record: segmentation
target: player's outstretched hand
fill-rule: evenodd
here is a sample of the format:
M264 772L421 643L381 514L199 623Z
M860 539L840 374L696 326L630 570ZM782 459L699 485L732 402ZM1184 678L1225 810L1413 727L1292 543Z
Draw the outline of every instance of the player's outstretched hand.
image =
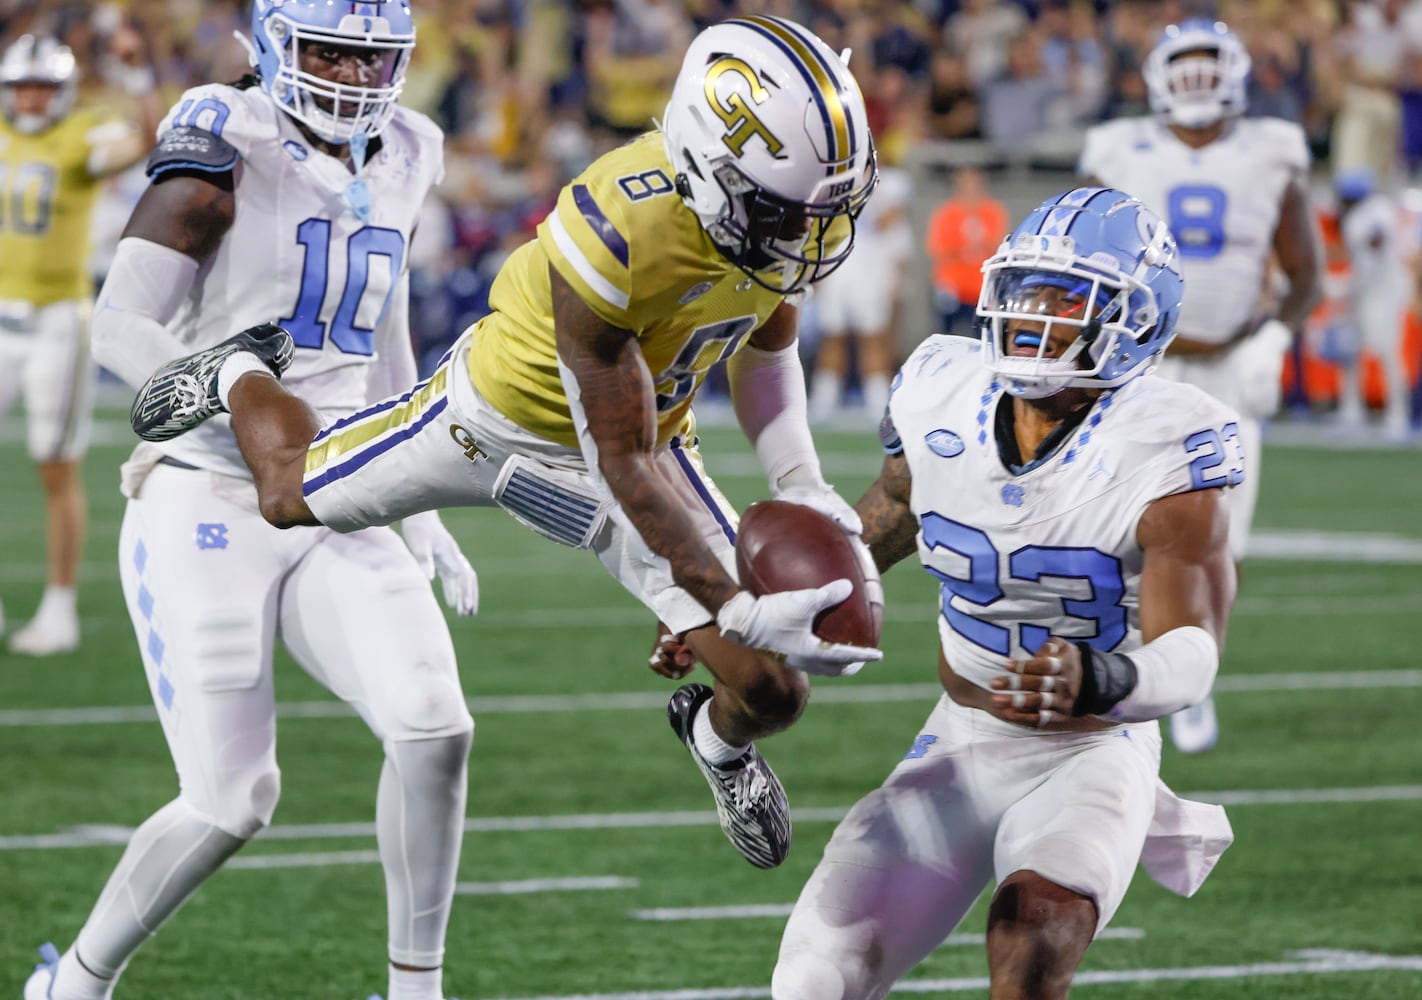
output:
M717 624L723 636L752 648L766 651L782 659L787 666L807 673L830 676L842 676L854 673L866 663L881 660L883 653L878 648L828 642L812 632L812 622L818 613L839 603L849 596L853 586L848 579L839 579L817 588L778 592L756 597L742 590L723 605L717 615Z
M437 512L428 511L406 517L401 522L401 530L405 541L427 579L433 579L438 573L446 604L459 615L470 616L477 614L479 603L479 587L477 574L453 537L444 526Z
M671 628L659 621L657 625L657 637L649 661L650 668L659 675L674 680L680 680L695 668L696 658L680 636L672 632Z
M992 679L992 701L1000 718L1013 723L1036 728L1046 728L1071 718L1081 687L1083 665L1076 644L1054 636L1040 646L1030 659L1011 661L1006 668L1011 673Z

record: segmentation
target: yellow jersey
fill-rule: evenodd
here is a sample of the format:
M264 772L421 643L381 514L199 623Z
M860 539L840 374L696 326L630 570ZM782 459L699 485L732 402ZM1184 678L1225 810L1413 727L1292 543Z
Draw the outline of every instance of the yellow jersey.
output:
M90 216L102 181L89 171L95 132L104 120L91 111L79 110L37 134L20 133L0 116L0 300L28 302L38 307L62 300L89 298L92 290L88 269Z
M719 252L676 190L660 132L650 132L598 159L562 190L556 207L537 229L537 237L514 252L500 270L490 292L491 314L476 324L471 340L470 375L479 393L512 422L547 439L573 447L578 442L558 369L548 267L553 266L595 313L609 323L635 333L655 386L659 447L678 435L694 435L691 400L712 365L735 354L785 297L754 282Z

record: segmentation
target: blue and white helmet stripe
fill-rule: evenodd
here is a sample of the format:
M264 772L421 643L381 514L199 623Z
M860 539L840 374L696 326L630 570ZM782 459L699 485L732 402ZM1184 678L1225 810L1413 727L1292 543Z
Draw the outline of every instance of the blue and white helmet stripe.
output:
M1027 216L983 267L985 278L978 308L985 364L997 374L1010 393L1037 399L1068 387L1112 388L1150 370L1173 336L1184 288L1177 246L1165 223L1132 197L1116 189L1086 187L1048 199ZM1080 303L1067 314L1045 313L1032 307L1033 290L1048 286L1061 290ZM1037 328L1034 355L1014 354L1008 338L1025 323ZM1056 358L1049 353L1055 329L1058 341L1070 337L1071 345Z

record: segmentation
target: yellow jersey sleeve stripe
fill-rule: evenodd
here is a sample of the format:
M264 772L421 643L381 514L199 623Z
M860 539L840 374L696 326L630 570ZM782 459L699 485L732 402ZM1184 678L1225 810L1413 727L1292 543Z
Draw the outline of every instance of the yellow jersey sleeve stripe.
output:
M547 216L548 231L556 247L583 282L606 303L619 310L626 310L629 303L629 294L615 285L601 274L574 240L561 219L559 211L555 210Z

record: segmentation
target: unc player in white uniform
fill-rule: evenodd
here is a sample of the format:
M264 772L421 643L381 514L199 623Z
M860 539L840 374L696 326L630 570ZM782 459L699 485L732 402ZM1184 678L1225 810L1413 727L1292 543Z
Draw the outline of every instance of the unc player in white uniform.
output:
M1194 384L1238 411L1240 441L1256 472L1230 496L1231 547L1237 562L1243 559L1257 498L1261 424L1279 408L1283 358L1322 294L1322 252L1305 188L1309 161L1305 136L1299 125L1273 118L1242 118L1250 59L1241 41L1220 22L1194 18L1169 27L1145 61L1143 71L1155 117L1107 122L1089 129L1078 169L1085 183L1109 185L1129 192L1166 220L1179 243L1187 286L1176 338L1160 368L1161 376ZM1212 702L1208 698L1170 721L1173 742L1182 752L1202 752L1214 746L1219 732ZM1272 255L1287 282L1287 291L1271 310L1266 287Z
M354 708L385 747L376 805L377 838L387 884L389 1000L441 1000L443 950L463 829L467 758L473 726L462 695L449 632L427 580L437 565L449 600L464 614L475 611L478 580L435 515L406 519L404 541L388 527L344 535L319 526L279 532L260 517L255 488L225 418L164 446L142 443L122 470L122 488L129 498L120 538L120 573L154 700L180 779L180 794L139 827L75 942L61 957L50 948L26 987L26 1000L104 998L133 954L210 874L270 822L279 797L272 659L278 638L309 673ZM252 78L188 90L165 119L147 169L152 180L129 221L95 311L95 349L100 361L137 386L163 363L257 323L280 317L294 335L287 384L330 420L346 415L415 378L406 311L405 257L420 203L442 172L442 134L427 118L396 106L415 32L403 2L333 4L320 0L257 0L252 17ZM289 995L308 995L308 984L293 983Z
M1223 492L1245 476L1236 414L1198 389L1148 375L1172 335L1182 293L1178 254L1168 230L1154 214L1119 190L1083 187L1048 200L1029 215L988 262L978 316L987 320L981 342L936 335L919 346L897 375L881 435L887 455L879 478L857 505L875 559L883 570L914 553L941 585L939 674L946 692L886 783L856 804L838 827L788 919L772 984L774 1000L866 1000L879 997L954 930L985 886L997 882L986 929L992 996L1064 998L1085 949L1116 912L1140 860L1155 879L1183 896L1194 893L1232 837L1223 809L1177 798L1159 780L1159 717L1203 697L1213 680L1235 585Z
M1339 203L1340 228L1349 263L1349 277L1346 295L1346 312L1360 335L1361 343L1379 359L1386 385L1384 435L1391 440L1402 441L1410 437L1410 393L1400 348L1404 331L1405 313L1413 295L1411 271L1407 264L1408 243L1405 239L1401 206L1378 189L1370 168L1362 167L1342 171L1334 180ZM1361 356L1356 353L1346 367L1339 410L1340 424L1360 428L1366 423Z

